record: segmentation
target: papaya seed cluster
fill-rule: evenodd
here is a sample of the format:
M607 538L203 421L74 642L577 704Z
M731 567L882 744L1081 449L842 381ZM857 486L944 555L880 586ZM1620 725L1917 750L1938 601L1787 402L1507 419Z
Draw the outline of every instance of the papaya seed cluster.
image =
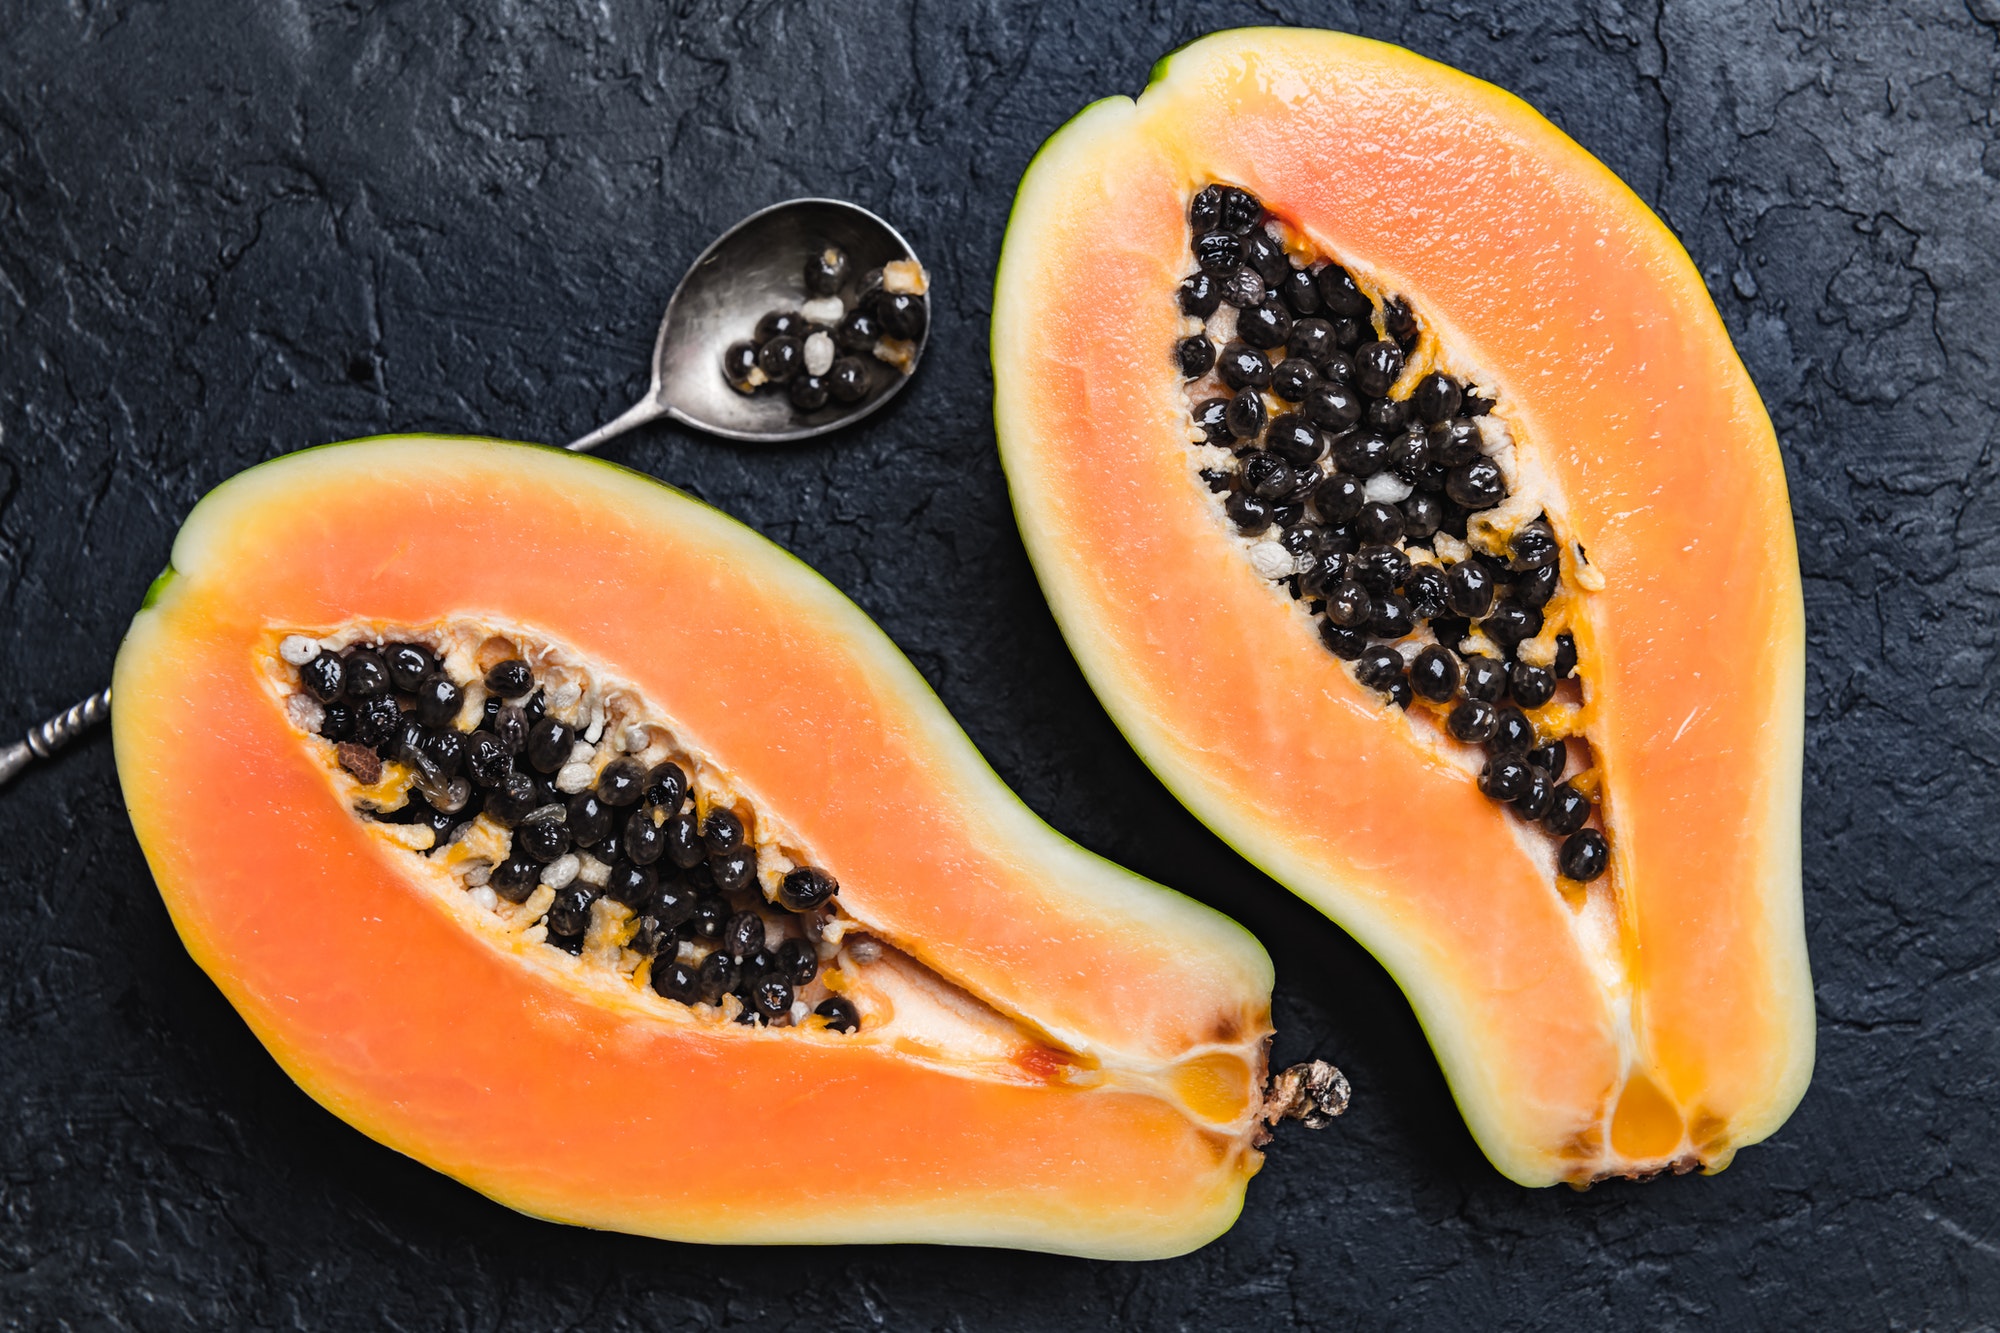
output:
M1323 643L1361 683L1404 710L1420 705L1458 742L1484 747L1479 790L1558 839L1562 877L1580 885L1605 873L1610 853L1593 800L1593 769L1565 781L1575 749L1588 759L1588 746L1571 728L1579 695L1576 639L1547 613L1577 591L1565 582L1564 550L1547 515L1520 493L1518 457L1495 398L1455 376L1414 364L1428 356L1421 319L1402 296L1374 299L1347 269L1293 243L1255 195L1214 183L1196 194L1188 207L1194 270L1177 289L1185 334L1173 351L1189 390L1200 477L1216 495L1258 572L1305 602Z

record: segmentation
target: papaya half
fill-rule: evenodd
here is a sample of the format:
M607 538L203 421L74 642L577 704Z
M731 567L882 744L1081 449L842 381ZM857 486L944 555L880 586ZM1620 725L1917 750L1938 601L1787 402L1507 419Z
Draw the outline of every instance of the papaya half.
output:
M1170 1256L1206 1242L1233 1222L1276 1105L1264 1090L1272 968L1261 946L1226 917L1084 852L1043 825L999 782L905 658L859 609L804 565L737 522L641 474L553 449L467 439L384 438L292 453L226 481L191 512L116 661L113 725L120 778L134 826L185 946L303 1090L363 1132L527 1214L695 1242L956 1241L1115 1257Z
M1423 1025L1471 1131L1497 1168L1524 1185L1719 1168L1784 1122L1810 1079L1815 1025L1799 888L1804 612L1785 480L1771 424L1691 261L1669 231L1610 171L1514 96L1398 48L1332 32L1265 29L1221 32L1170 55L1141 96L1095 102L1049 140L1024 175L1006 236L991 324L998 440L1018 522L1049 604L1091 685L1138 753L1185 805L1240 852L1344 927L1396 977Z

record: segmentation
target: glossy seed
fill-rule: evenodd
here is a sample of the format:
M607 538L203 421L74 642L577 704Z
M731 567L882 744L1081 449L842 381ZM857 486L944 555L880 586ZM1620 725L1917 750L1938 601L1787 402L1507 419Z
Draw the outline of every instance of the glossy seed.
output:
M1400 594L1387 593L1375 597L1374 612L1368 624L1370 634L1377 639L1395 641L1414 633L1415 624L1407 599Z
M1223 194L1222 186L1209 185L1197 193L1190 202L1188 216L1191 230L1197 234L1217 228L1221 223Z
M1524 606L1538 608L1545 606L1560 586L1560 568L1553 564L1537 568L1520 575L1514 580L1512 596Z
M514 771L514 760L501 741L491 732L480 730L469 734L464 749L464 763L467 772L474 782L483 787L494 787Z
M386 645L382 652L382 657L395 688L405 692L413 692L424 678L437 669L437 658L423 645L406 642L397 642Z
M1484 700L1468 698L1457 703L1447 718L1447 728L1456 739L1469 744L1482 744L1491 739L1497 724L1497 713L1493 704Z
M854 354L870 353L883 336L883 330L871 307L861 306L846 313L835 328L833 336L836 347L843 353Z
M1326 447L1322 434L1297 413L1285 413L1272 421L1266 431L1265 448L1296 466L1310 465L1320 458Z
M332 653L323 651L298 669L301 682L312 696L321 703L329 703L340 697L345 687L346 671L342 658Z
M710 811L702 827L703 843L712 856L732 851L743 845L745 833L743 821L731 810L718 807Z
M388 694L394 687L386 664L380 655L370 649L356 649L349 652L344 659L346 678L345 692L348 697L357 700L364 700Z
M1356 476L1371 477L1379 473L1386 467L1390 445L1388 440L1378 433L1365 429L1357 429L1337 438L1332 444L1331 455L1336 465L1342 470Z
M1396 547L1384 545L1362 546L1356 553L1354 564L1354 578L1372 593L1378 596L1391 592L1402 585L1411 570L1407 556Z
M1214 313L1221 303L1221 290L1219 282L1211 275L1205 272L1199 272L1182 281L1176 297L1183 313L1198 318L1205 319Z
M1443 573L1435 565L1414 565L1402 583L1403 594L1409 599L1412 615L1420 621L1429 621L1445 612L1445 581Z
M758 979L752 987L750 999L753 1011L766 1022L773 1022L785 1016L789 1011L793 1001L794 993L792 985L781 976L774 974L768 974Z
M851 1001L841 996L830 996L819 1003L813 1012L825 1021L825 1025L828 1030L846 1033L857 1031L860 1025L859 1013Z
M785 384L799 372L803 358L802 340L796 336L784 335L770 340L758 347L757 364L767 381L774 384Z
M744 846L723 853L711 853L707 862L717 887L726 892L735 892L749 887L756 880L757 856L755 848Z
M442 673L433 673L422 679L413 689L418 719L426 726L436 728L446 727L454 722L462 706L463 696L458 686Z
M1304 415L1316 425L1331 431L1343 430L1354 425L1359 419L1361 412L1361 399L1347 387L1329 382L1324 382L1307 392L1302 408Z
M734 990L739 978L739 971L733 958L725 952L717 951L703 959L698 969L701 999L703 1003L716 1004L727 994Z
M613 812L593 792L585 791L573 795L568 799L566 817L574 845L581 847L591 847L598 843L612 830Z
M545 716L530 729L524 753L531 767L544 774L552 774L565 764L577 738L574 727L552 716Z
M558 818L534 818L522 821L513 833L514 843L520 852L543 864L551 862L569 851L571 843L570 832L565 822Z
M595 786L599 798L612 807L620 808L636 804L643 796L646 771L636 760L629 757L621 757L613 760L600 771Z
M1466 418L1458 418L1434 427L1429 431L1435 461L1447 467L1458 467L1473 461L1481 456L1481 435L1476 423Z
M1292 318L1288 309L1278 300L1268 296L1263 302L1240 311L1237 322L1237 337L1252 347L1269 350L1283 346L1291 331Z
M555 892L555 898L544 920L550 935L581 936L588 926L591 903L596 899L592 888L579 882L573 882Z
M1540 610L1521 606L1511 601L1499 603L1481 623L1481 628L1488 638L1510 653L1521 642L1538 634L1542 628L1543 616Z
M1183 339L1177 346L1177 362L1184 378L1196 378L1205 374L1214 366L1216 358L1216 347L1206 336L1196 334Z
M1266 299L1267 289L1263 279L1252 268L1240 267L1220 280L1220 290L1222 301L1242 311L1260 305Z
M1351 523L1365 502L1365 485L1359 478L1336 472L1328 475L1316 485L1311 503L1322 517L1330 523L1341 525Z
M1411 664L1409 672L1413 690L1420 696L1436 702L1446 702L1456 693L1461 677L1461 672L1456 658L1448 651L1433 644L1421 650Z
M1559 863L1562 874L1573 881L1589 882L1603 874L1608 865L1608 844L1603 834L1594 829L1584 828L1570 835L1563 844L1559 858Z
M1483 457L1451 470L1447 477L1446 493L1454 501L1470 510L1481 510L1499 503L1506 495L1504 479L1497 465Z
M337 703L324 704L318 735L330 741L339 742L351 739L355 726L355 710L349 705Z
M1512 802L1515 813L1524 820L1531 822L1540 821L1553 806L1555 788L1546 773L1529 764L1529 776L1520 793Z
M1230 232L1218 229L1195 237L1191 247L1198 267L1202 272L1220 279L1232 274L1243 261L1242 238Z
M1269 287L1274 289L1287 278L1291 269L1283 248L1269 233L1260 229L1252 229L1243 237L1242 250L1243 262L1258 273Z
M1231 494L1225 504L1225 512L1239 531L1248 534L1260 533L1271 524L1274 507L1272 502L1246 490Z
M1267 387L1272 381L1272 364L1264 353L1238 340L1231 340L1220 349L1216 368L1218 375L1232 390Z
M809 371L792 379L787 389L787 397L793 408L800 412L813 412L825 407L830 397L830 388L827 381L820 375L813 374ZM832 360L829 343L829 353L826 359L829 368ZM814 340L808 339L809 352Z
M1509 704L1500 706L1497 710L1495 733L1488 743L1489 752L1497 756L1523 756L1537 743L1533 725L1518 707Z
M1529 751L1527 762L1544 772L1553 780L1560 778L1567 764L1567 744L1559 739Z
M1363 394L1377 398L1386 396L1403 369L1405 362L1404 351L1393 342L1379 340L1362 345L1355 351L1356 384Z
M1326 320L1314 316L1295 320L1291 334L1287 341L1287 350L1290 356L1316 366L1338 353L1332 325Z
M851 263L846 253L837 247L829 245L810 256L806 262L804 277L806 290L813 296L823 297L837 294L852 272Z
M1421 378L1411 394L1412 408L1423 421L1434 424L1445 421L1458 413L1462 395L1459 385L1452 378L1437 372L1433 372Z
M1552 669L1558 679L1568 679L1574 672L1577 665L1577 655L1575 642L1572 635L1566 632L1558 635L1556 641L1556 653Z
M1329 620L1323 620L1318 627L1324 645L1336 656L1347 661L1356 661L1368 650L1368 640L1366 634L1360 630L1340 626Z
M1591 813L1591 802L1571 783L1565 782L1556 787L1550 807L1542 820L1544 829L1552 835L1565 838L1582 828L1589 820Z
M836 358L825 377L829 394L835 401L850 405L865 400L872 387L872 374L866 362L855 356Z
M383 695L361 701L355 709L354 741L365 746L380 746L392 740L400 730L401 713L393 696Z
M756 386L750 382L751 374L756 368L757 347L752 341L743 340L730 344L725 350L723 356L723 369L725 381L742 392L752 392Z
M711 942L719 941L723 936L731 912L726 900L715 894L693 896L691 903L690 929L695 937Z
M740 962L762 948L765 937L765 929L761 917L750 911L740 911L731 916L725 926L720 946L723 951Z
M664 998L685 1004L692 1004L700 1001L702 990L698 969L676 960L658 959L653 965L651 971L651 983L654 990Z
M1356 534L1363 542L1392 544L1400 540L1403 534L1403 522L1400 510L1390 505L1375 500L1364 504L1354 520Z
M1325 613L1329 621L1344 628L1358 628L1366 625L1373 619L1375 612L1374 601L1369 592L1356 582L1344 581L1327 592Z
M628 859L620 858L614 865L604 887L604 895L634 908L653 897L658 888L657 872L652 866L639 866Z
M1372 302L1359 288L1349 273L1339 265L1329 263L1315 272L1315 280L1323 306L1334 315L1346 318L1357 318L1368 315L1372 310Z
M1364 424L1387 436L1395 436L1405 425L1406 409L1402 401L1386 398L1374 398L1368 400L1364 406L1362 420Z
M1358 681L1369 689L1386 690L1393 682L1402 678L1404 673L1404 664L1401 655L1393 649L1377 646L1366 650L1356 662L1355 673Z
M1238 234L1246 233L1262 219L1262 205L1255 196L1238 187L1224 186L1221 190L1221 227Z
M1553 696L1556 682L1553 673L1549 669L1516 660L1509 670L1509 688L1512 696L1523 708L1536 708L1548 702Z
M1266 422L1266 410L1260 393L1254 388L1244 388L1232 399L1226 413L1226 423L1232 435L1241 440L1253 440L1262 430Z
M794 938L783 941L775 955L778 973L795 987L802 987L808 984L818 975L819 963L816 951L810 943L802 939Z
M655 824L652 809L648 806L640 806L628 816L622 831L622 849L625 857L635 865L649 866L659 861L666 850L667 836L663 828Z
M525 901L534 891L539 882L541 864L525 856L515 856L501 862L491 873L487 882L501 898L517 904Z
M514 657L497 663L486 672L484 684L489 693L502 699L514 699L529 694L534 684L532 672L525 661Z
M1493 579L1484 567L1476 561L1462 561L1451 566L1446 575L1446 601L1450 610L1458 615L1473 619L1484 617L1491 610L1495 589Z
M838 883L832 875L816 867L802 866L787 872L779 887L778 900L791 912L807 912L821 907L838 892Z
M1496 801L1511 801L1521 795L1531 778L1531 769L1516 756L1495 756L1483 766L1476 785L1483 794Z
M1287 402L1302 403L1322 382L1319 372L1309 360L1293 354L1279 362L1273 371L1271 391Z
M1205 443L1218 446L1228 446L1235 440L1228 429L1227 416L1231 399L1224 397L1213 397L1204 400L1195 408L1192 415L1193 423L1201 433Z
M1308 270L1289 268L1278 281L1275 289L1295 316L1303 317L1315 315L1321 307L1316 281Z
M887 293L876 302L876 312L885 333L895 339L914 341L923 335L927 322L927 304L924 297L910 293Z

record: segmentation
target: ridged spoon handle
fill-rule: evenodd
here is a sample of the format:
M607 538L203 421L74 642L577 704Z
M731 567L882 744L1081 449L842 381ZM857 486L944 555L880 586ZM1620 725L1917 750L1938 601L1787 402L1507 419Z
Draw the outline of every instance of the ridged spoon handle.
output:
M111 689L107 687L59 714L31 728L24 739L0 750L0 786L4 786L35 759L47 759L109 716Z

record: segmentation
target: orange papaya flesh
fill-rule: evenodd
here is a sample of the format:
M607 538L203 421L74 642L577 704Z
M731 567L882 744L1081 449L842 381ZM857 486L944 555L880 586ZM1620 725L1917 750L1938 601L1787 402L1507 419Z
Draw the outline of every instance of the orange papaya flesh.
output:
M364 1132L524 1212L568 1222L694 1241L921 1241L1005 1245L1110 1257L1167 1256L1204 1243L1232 1223L1260 1156L1271 970L1262 948L1227 918L1088 854L1047 829L1000 784L903 656L855 606L788 554L730 519L637 473L550 449L488 441L400 438L309 449L240 474L197 505L118 655L112 727L132 821L182 940L278 1061L310 1095ZM358 814L362 790L287 701L282 651L297 634L446 640L474 625L604 673L681 746L710 806L725 794L839 881L837 920L877 956L853 971L861 1028L747 1025L660 996L614 945L573 957L474 899L457 844L425 856L404 826Z
M1804 617L1785 483L1771 426L1691 262L1665 227L1600 163L1509 94L1397 48L1341 34L1275 29L1218 33L1168 57L1141 98L1094 103L1047 143L1022 180L997 279L993 332L997 433L1018 521L1045 594L1094 690L1147 763L1189 808L1246 856L1340 923L1383 962L1411 999L1474 1135L1497 1168L1526 1185L1721 1167L1784 1122L1811 1076L1814 1026L1798 878ZM1496 541L1545 512L1565 557L1547 628L1574 635L1578 680L1533 716L1539 739L1572 735L1610 852L1608 870L1587 884L1561 877L1554 840L1478 793L1479 752L1452 740L1421 705L1405 713L1356 681L1317 634L1314 614L1254 566L1251 545L1199 473L1208 456L1174 347L1198 325L1176 303L1190 256L1190 202L1213 184L1241 187L1275 215L1292 258L1337 260L1375 301L1369 338L1388 338L1391 298L1418 315L1396 399L1434 369L1490 396L1524 508L1505 514Z

